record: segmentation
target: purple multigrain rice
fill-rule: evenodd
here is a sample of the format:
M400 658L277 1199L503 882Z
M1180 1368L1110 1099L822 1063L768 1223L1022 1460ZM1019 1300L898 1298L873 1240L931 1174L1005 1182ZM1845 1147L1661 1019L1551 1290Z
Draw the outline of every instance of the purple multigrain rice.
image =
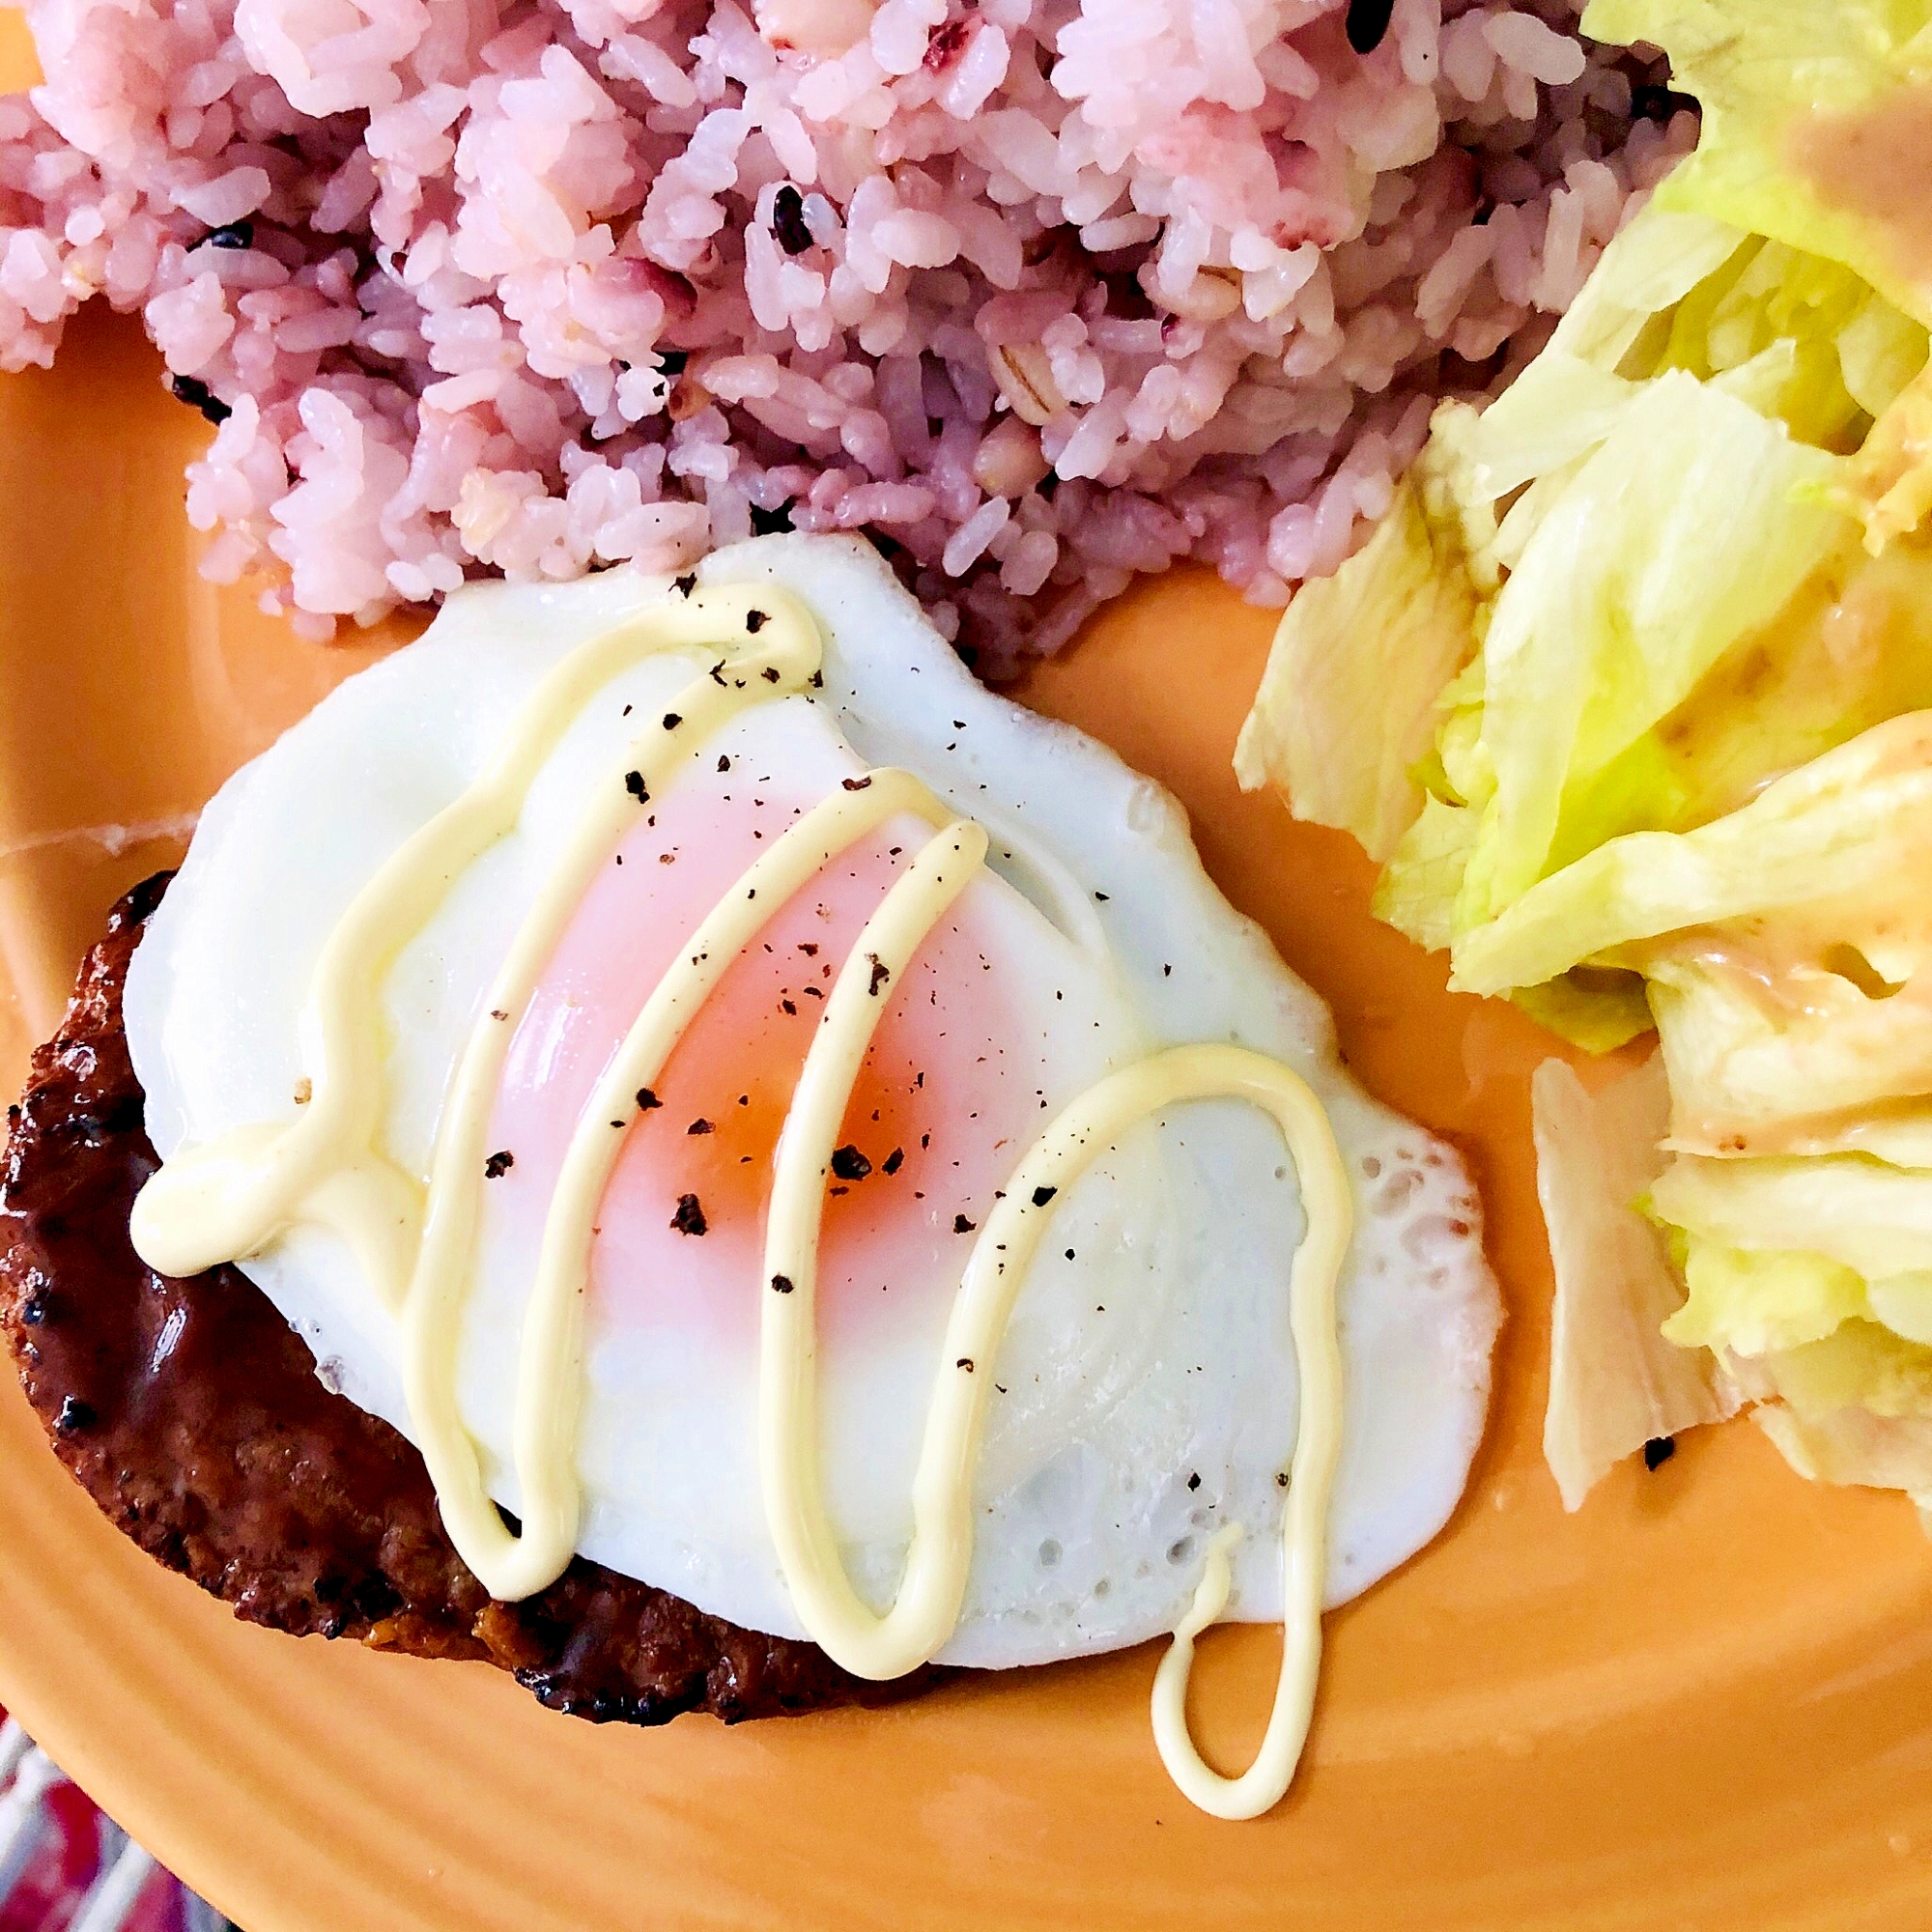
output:
M0 368L50 361L64 318L91 294L143 313L178 394L223 419L187 493L213 579L265 574L264 602L313 634L439 597L473 574L562 579L623 558L668 570L753 528L866 529L991 674L1060 644L1137 573L1197 557L1264 605L1343 558L1421 440L1435 395L1491 384L1537 345L1633 205L1688 144L1693 126L1653 71L1577 40L1573 1L1350 9L1346 0L771 0L755 9L693 0L28 0L46 85L0 101ZM1662 117L1633 119L1633 85Z

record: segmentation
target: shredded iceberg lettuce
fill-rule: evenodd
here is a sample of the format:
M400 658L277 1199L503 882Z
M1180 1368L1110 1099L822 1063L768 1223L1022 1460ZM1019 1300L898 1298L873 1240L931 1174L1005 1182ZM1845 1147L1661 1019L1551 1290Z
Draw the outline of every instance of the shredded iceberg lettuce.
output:
M1413 480L1404 484L1354 570L1311 585L1295 603L1237 746L1235 767L1246 789L1298 773L1297 810L1304 819L1350 831L1376 859L1386 859L1422 807L1422 790L1411 773L1434 740L1435 696L1472 651L1473 596L1447 534L1431 526ZM1352 750L1349 758L1323 759L1321 734L1341 730Z
M1299 814L1350 829L1383 866L1375 910L1422 944L1449 951L1456 986L1513 999L1569 1040L1600 1052L1656 1028L1670 1090L1669 1125L1643 1206L1667 1237L1687 1298L1643 1319L1766 1407L1765 1426L1798 1465L1835 1480L1889 1480L1932 1497L1932 205L1913 187L1932 165L1932 0L1592 0L1586 32L1662 45L1705 113L1700 147L1610 244L1545 350L1488 410L1445 402L1393 512L1365 551L1290 605L1239 757L1243 784L1278 783ZM1561 1196L1589 1167L1544 1148L1552 1226L1597 1224ZM1563 1435L1566 1501L1610 1435L1584 1417ZM1644 1404L1572 1366L1572 1380L1628 1417ZM1885 142L1924 161L1873 168Z
M1544 1430L1545 1454L1567 1509L1574 1510L1609 1468L1649 1441L1731 1415L1741 1396L1713 1354L1671 1346L1671 1323L1684 1318L1684 1290L1673 1276L1662 1236L1634 1205L1660 1171L1669 1097L1662 1066L1654 1058L1592 1095L1572 1066L1557 1059L1543 1063L1532 1080L1533 1127L1538 1158L1538 1190L1548 1235L1554 1275L1548 1392Z
M1932 282L1910 267L1886 192L1884 140L1860 143L1858 131L1910 128L1932 49L1932 0L1592 0L1583 20L1583 32L1601 40L1660 45L1670 56L1674 84L1696 96L1704 118L1699 148L1673 175L1658 197L1664 207L1690 209L1850 268L1901 310L1932 323Z
M1685 1305L1662 1323L1662 1335L1688 1349L1731 1350L1749 1356L1797 1348L1829 1337L1847 1321L1870 1317L1863 1282L1855 1271L1823 1256L1797 1250L1746 1250L1692 1236L1686 1244L1682 1268L1689 1294Z

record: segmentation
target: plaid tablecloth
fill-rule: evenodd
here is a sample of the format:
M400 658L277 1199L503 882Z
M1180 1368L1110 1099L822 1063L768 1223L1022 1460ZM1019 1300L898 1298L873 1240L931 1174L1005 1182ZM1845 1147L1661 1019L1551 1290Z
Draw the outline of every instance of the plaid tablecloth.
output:
M0 1726L0 1932L235 1932L229 1921L184 1887L103 1814L34 1745L15 1720L8 1717Z

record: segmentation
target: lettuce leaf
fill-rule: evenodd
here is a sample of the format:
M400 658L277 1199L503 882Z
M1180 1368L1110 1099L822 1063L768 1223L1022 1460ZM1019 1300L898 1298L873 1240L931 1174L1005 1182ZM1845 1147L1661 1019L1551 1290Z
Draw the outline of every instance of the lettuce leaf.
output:
M1655 1174L1652 1201L1659 1213L1668 1213L1687 1299L1662 1324L1662 1336L1684 1347L1767 1360L1779 1393L1817 1411L1860 1400L1888 1413L1932 1411L1932 1267L1911 1264L1924 1244L1924 1203L1932 1194L1932 1175L1867 1161L1806 1160L1800 1186L1768 1162L1688 1162L1679 1157ZM1792 1213L1801 1208L1816 1216L1812 1236L1802 1235ZM1847 1330L1835 1351L1813 1348Z
M1378 883L1372 905L1374 915L1432 952L1449 949L1455 935L1455 916L1463 875L1478 829L1478 813L1431 792L1425 796L1422 813L1407 830Z
M1932 0L1591 0L1582 30L1597 39L1660 45L1669 54L1675 85L1697 96L1704 119L1698 150L1667 180L1658 198L1667 209L1691 210L1846 266L1920 323L1932 323L1932 279L1901 250L1887 212L1884 135L1902 141L1914 126L1923 128L1925 71L1932 48ZM1876 176L1871 191L1847 191L1846 175ZM1861 126L1873 137L1859 156Z
M1802 1418L1819 1422L1856 1408L1879 1417L1916 1417L1932 1426L1932 1350L1869 1321L1854 1319L1823 1340L1771 1355L1761 1365L1776 1395Z
M1760 934L1699 934L1681 947L1653 951L1646 958L1649 991L1675 1100L1670 1142L1676 1151L1713 1154L1865 1152L1903 1167L1932 1167L1932 972L1917 971L1899 987L1885 981L1860 949L1842 940L1821 948L1821 963L1771 959Z
M1666 360L1660 352L1669 342L1679 306L1756 243L1742 228L1705 213L1651 207L1612 239L1575 302L1559 323L1544 354L1580 361L1634 379L1659 373L1665 366L1692 366L1687 362ZM1504 422L1525 406L1512 402L1535 372L1535 362L1486 415L1486 420L1505 410Z
M1807 1415L1777 1401L1752 1408L1751 1416L1797 1472L1813 1481L1907 1491L1918 1504L1921 1522L1932 1536L1932 1415L1884 1415L1855 1402L1825 1413Z
M1513 989L1511 1001L1540 1024L1562 1038L1594 1053L1607 1053L1655 1030L1645 981L1635 973L1583 968L1558 977L1537 986Z
M1670 1102L1662 1067L1655 1058L1593 1095L1569 1065L1552 1059L1539 1066L1531 1084L1539 1195L1548 1230L1555 1278L1544 1452L1567 1510L1574 1511L1609 1468L1652 1439L1726 1417L1740 1405L1738 1393L1713 1354L1669 1345L1666 1321L1683 1299L1659 1233L1633 1206L1660 1171L1658 1147Z
M1889 984L1908 976L1887 967L1915 964L1918 949L1909 935L1932 853L1932 712L1914 712L1880 724L1769 784L1749 805L1688 833L1638 832L1612 838L1561 869L1456 943L1452 982L1461 990L1492 993L1536 984L1586 959L1611 965L1642 964L1639 941L1800 908L1856 942L1863 925L1864 956ZM1902 943L1894 956L1881 931L1902 922Z
M1871 1281L1932 1270L1932 1175L1856 1155L1723 1159L1678 1155L1656 1182L1651 1197L1655 1213L1697 1240L1750 1253L1786 1250L1823 1258ZM1741 1352L1761 1352L1740 1343Z
M1685 1305L1662 1323L1662 1335L1686 1348L1721 1349L1751 1356L1795 1348L1829 1337L1846 1321L1870 1315L1863 1279L1853 1269L1823 1255L1802 1250L1758 1251L1729 1247L1719 1241L1694 1236L1687 1242L1683 1270L1688 1295Z
M1412 772L1435 739L1436 694L1474 650L1475 594L1451 539L1424 515L1418 486L1406 481L1372 539L1335 577L1304 587L1283 618L1257 699L1236 745L1236 772L1244 790L1274 781L1286 790L1299 818L1350 831L1374 859L1388 859L1422 810L1424 794Z
M1858 517L1864 529L1866 550L1878 554L1898 538L1918 528L1932 510L1932 365L1906 384L1875 424L1846 476L1831 493L1835 505Z
M1705 112L1699 148L1612 242L1543 352L1487 410L1446 402L1387 525L1331 585L1303 587L1290 608L1240 750L1243 783L1281 783L1301 814L1350 828L1383 865L1377 914L1451 959L1456 987L1510 997L1564 1037L1602 1051L1657 1026L1671 1102L1642 1169L1688 1293L1634 1342L1616 1325L1642 1304L1622 1187L1639 1187L1595 1102L1564 1068L1538 1076L1538 1151L1558 1278L1563 1390L1546 1442L1569 1501L1604 1467L1604 1445L1655 1419L1657 1359L1733 1378L1791 1462L1810 1474L1909 1488L1932 1508L1932 227L1920 161L1932 153L1932 0L1591 0L1586 32L1662 45Z
M1842 386L1863 415L1881 419L1899 410L1868 446L1869 462L1846 499L1863 516L1873 552L1920 522L1932 507L1931 396L1900 394L1925 358L1923 325L1932 324L1932 213L1923 208L1923 159L1932 145L1932 0L1592 0L1584 30L1608 41L1645 41L1668 51L1676 84L1698 96L1704 118L1698 149L1659 189L1658 207L1729 223L1807 263L1810 279L1833 267L1846 270L1876 298L1839 326ZM1779 263L1780 279L1794 288L1799 278Z
M1458 923L1464 930L1505 909L1555 866L1647 818L1642 799L1601 797L1602 775L1687 696L1732 645L1765 628L1828 555L1847 542L1846 519L1804 495L1826 484L1833 459L1793 440L1778 423L1675 370L1635 390L1612 429L1539 524L1495 601L1484 645L1483 746L1496 778L1482 835L1465 876Z

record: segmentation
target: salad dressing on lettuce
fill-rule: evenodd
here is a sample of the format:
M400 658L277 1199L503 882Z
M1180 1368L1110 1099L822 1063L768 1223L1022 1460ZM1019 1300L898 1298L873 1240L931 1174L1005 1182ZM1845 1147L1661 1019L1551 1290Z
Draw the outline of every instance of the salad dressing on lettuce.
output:
M1932 84L1908 84L1853 113L1823 112L1800 118L1793 128L1788 149L1792 171L1828 205L1883 230L1897 274L1932 287Z
M1602 1052L1655 1033L1668 1088L1668 1124L1638 1199L1681 1299L1630 1356L1630 1376L1660 1381L1674 1350L1695 1351L1721 1414L1736 1395L1805 1474L1902 1488L1932 1502L1932 0L1593 0L1586 33L1662 45L1705 113L1701 144L1610 244L1545 350L1487 411L1445 402L1387 520L1334 581L1304 587L1287 612L1236 761L1244 784L1280 783L1299 815L1350 829L1382 864L1378 914L1452 960L1452 985L1512 999L1577 1044ZM1559 1316L1620 1293L1602 1244L1569 1237L1610 1210L1563 1179L1614 1162L1545 1162L1544 1198L1559 1265ZM1561 1473L1572 1507L1607 1460L1589 1430Z

